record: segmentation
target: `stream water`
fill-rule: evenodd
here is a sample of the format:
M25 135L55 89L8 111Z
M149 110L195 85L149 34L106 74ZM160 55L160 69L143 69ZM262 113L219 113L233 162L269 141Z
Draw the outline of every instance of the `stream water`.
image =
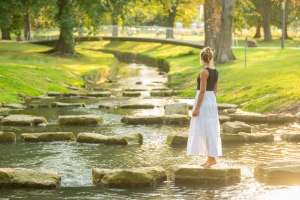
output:
M61 188L53 190L13 189L0 189L0 199L109 199L235 199L287 199L299 199L300 193L300 186L272 186L263 184L256 181L253 176L254 167L259 164L277 160L299 160L300 153L300 143L290 143L279 140L278 134L283 131L294 130L300 130L300 126L296 124L289 124L274 126L263 124L254 125L254 131L269 132L275 134L275 141L271 143L260 143L237 145L223 145L223 156L218 159L218 166L237 167L242 169L242 178L240 183L228 186L178 185L169 180L151 188L139 189L119 189L97 188L92 185L91 167L108 168L125 168L160 165L167 169L174 164L199 164L206 158L196 157L187 157L185 148L180 147L174 148L165 144L166 136L171 133L183 133L188 131L188 126L160 125L124 125L119 121L123 115L135 115L164 114L163 105L167 103L180 102L192 103L194 99L182 99L174 97L154 98L150 97L149 91L142 92L142 97L127 98L121 96L121 90L128 88L138 88L149 89L166 87L167 77L158 74L157 69L137 64L128 64L121 69L116 81L107 86L112 92L112 98L77 98L42 100L36 103L50 104L55 101L66 102L81 102L86 104L86 108L51 108L16 110L9 113L28 114L46 117L49 123L47 126L27 127L19 127L1 126L1 131L14 131L17 135L17 142L10 144L0 144L0 167L44 168L56 171L62 176ZM81 132L92 132L110 135L129 133L143 133L144 141L143 145L113 146L101 144L85 144L73 142L46 142L36 143L22 142L19 137L21 133L30 132L45 132L48 131L71 131L77 134ZM103 116L104 122L97 126L57 126L57 119L59 115L67 115L69 114L97 114ZM157 106L153 109L99 109L98 105L103 103L117 105L125 102L151 102ZM136 81L141 81L143 85L136 85ZM29 100L28 104L34 103Z

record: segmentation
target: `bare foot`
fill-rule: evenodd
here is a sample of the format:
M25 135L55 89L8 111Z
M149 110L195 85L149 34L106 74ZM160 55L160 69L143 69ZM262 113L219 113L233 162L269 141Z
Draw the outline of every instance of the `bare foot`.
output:
M202 167L207 168L208 168L216 164L217 163L216 160L214 160L207 163L207 164Z
M203 167L204 166L209 162L207 161L199 165Z

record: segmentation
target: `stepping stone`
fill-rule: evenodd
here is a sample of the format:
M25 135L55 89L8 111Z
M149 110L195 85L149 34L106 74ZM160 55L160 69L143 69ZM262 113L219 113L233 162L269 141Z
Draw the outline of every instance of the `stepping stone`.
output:
M0 130L0 143L6 143L15 142L16 140L16 136L14 132L1 132Z
M68 103L58 102L54 102L50 105L53 107L61 108L70 107L85 107L87 106L83 103Z
M139 168L121 169L109 169L93 168L92 171L93 181L94 185L98 186L102 186L112 188L129 188L146 187L150 187L155 185L163 181L167 180L167 176L164 168L158 166L153 167L143 167Z
M300 185L300 161L296 160L294 161L281 161L273 162L265 164L261 164L256 167L254 173L254 177L259 181L267 184L276 185Z
M268 142L273 142L274 140L274 136L270 133L245 133L241 132L237 134L243 136L246 143L251 143Z
M300 112L299 112L295 114L295 116L299 121L300 119Z
M223 116L225 115L221 116L223 115L219 115L219 122L222 123L229 122L230 121L230 117L228 116Z
M226 133L222 133L221 136L222 145L223 144L238 144L245 143L246 141L244 136L243 135L235 134Z
M101 116L95 115L65 115L63 116L59 116L59 117L58 121L60 125L95 125L103 121Z
M104 104L100 104L98 107L98 108L103 109L116 109L118 106L114 104L106 103L102 103Z
M125 90L122 94L122 96L127 97L136 97L141 96L141 93L139 92L125 92Z
M127 104L121 105L118 107L125 109L153 109L155 106L152 104L139 103L135 103L133 104Z
M156 124L162 124L163 122L163 117L161 116L124 116L123 118L122 116L121 122L125 123L126 124L136 125L141 124L149 125Z
M3 107L5 107L13 109L25 109L26 107L24 105L15 103L10 103L12 104L4 104Z
M196 165L177 165L172 168L174 174L174 178L175 184L180 183L187 183L185 184L194 183L198 183L208 185L206 184L217 185L228 185L240 182L241 178L241 170L238 168L214 168L214 167L206 169L200 166Z
M164 107L165 111L165 115L175 114L179 114L188 115L189 113L189 111L188 104L184 103L178 103L174 104L166 104Z
M66 92L68 93L63 93L63 97L75 97L79 96L79 94L74 92Z
M31 99L36 100L45 100L50 99L54 99L56 98L52 96L48 96L40 95L41 96L37 96L31 97Z
M217 106L219 110L229 109L233 108L235 109L239 106L235 104L220 103L218 103Z
M151 125L155 124L160 125L158 124L175 125L185 125L190 123L190 118L188 115L184 115L174 114L173 115L155 116L126 116L122 117L121 122L126 123L124 124L139 125Z
M274 137L272 134L266 133L252 133L254 134L246 133L231 134L229 133L223 133L222 132L221 137L222 144L234 144L251 143L266 142L270 142L274 141ZM169 134L166 140L166 144L173 146L179 146L186 147L187 145L188 138L188 134Z
M283 133L280 135L281 139L286 141L293 142L300 142L300 132L295 131L291 131L293 132Z
M172 89L166 88L154 88L150 91L170 91Z
M156 96L161 97L168 97L173 95L173 91L171 90L163 90L159 91L151 90L150 95L153 96L158 97Z
M56 172L43 169L39 169L33 170L35 169L15 168L0 168L0 186L6 188L6 187L15 188L29 188L36 189L34 188L53 189L59 187L61 183L61 176Z
M31 109L46 108L51 108L51 105L45 104L29 104L28 103L27 108Z
M186 134L172 134L168 135L166 140L166 144L173 146L187 146L188 135Z
M169 125L186 125L190 124L190 118L191 120L190 116L186 115L177 114L174 114L170 115L164 115L163 118L163 123Z
M10 115L1 120L1 122L2 125L11 126L31 126L43 124L47 123L47 121L44 117L40 117L29 115Z
M131 143L135 143L142 144L143 142L143 136L139 133L130 134L126 134L110 136L100 134L96 133L79 133L76 141L82 143L100 143L116 145L127 145Z
M147 91L147 89L137 88L129 88L124 90L127 92L138 92L139 90L139 92L143 91Z
M45 132L43 133L22 133L21 135L21 139L26 142L41 142L58 141L75 141L75 137L73 133L71 132Z
M235 122L225 122L222 127L224 131L224 132L229 133L236 134L234 133L242 132L251 133L251 126L243 122L237 121L233 121Z
M221 138L222 144L230 144L249 143L253 143L268 142L272 142L274 141L274 137L272 134L268 133L245 133L241 132L237 134L223 133L221 134Z
M233 120L237 121L257 123L286 123L293 122L295 121L295 117L294 115L278 114L231 114L230 116Z
M63 95L63 93L59 92L47 92L47 96L52 97L62 97Z
M110 97L111 96L111 92L107 91L102 91L104 92L93 92L86 94L86 96L93 97Z

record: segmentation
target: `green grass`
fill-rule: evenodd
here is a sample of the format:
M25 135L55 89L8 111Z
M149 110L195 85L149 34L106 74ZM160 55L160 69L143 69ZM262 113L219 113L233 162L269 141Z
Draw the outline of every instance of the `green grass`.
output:
M281 48L281 39L276 38L271 41L267 42L262 39L253 39L257 41L258 48L259 47L274 47ZM300 48L300 38L295 38L291 39L285 40L285 47L289 48L290 47L294 48L292 47ZM242 39L238 39L234 41L236 42L237 40L237 44L235 42L235 47L238 44L238 47L244 47L245 43L245 39L244 38ZM248 39L252 40L251 38Z
M248 58L247 67L244 67L244 49L236 49L233 51L238 59L230 63L216 66L220 74L220 80L218 96L218 102L234 103L239 104L245 103L243 109L248 111L263 112L273 112L279 109L297 102L300 98L300 50L284 49L261 49L249 48L247 58ZM198 56L200 50L188 47L182 47L171 45L166 45L155 43L127 42L113 42L105 46L108 48L119 51L146 54L156 58L164 58L170 63L171 67L168 74L169 78L169 84L171 87L183 89L181 96L193 97L195 94L196 82L196 78L201 68Z
M48 91L66 92L68 89L64 87L64 84L70 84L76 86L83 85L83 79L73 74L75 73L81 75L94 74L100 70L108 71L113 67L117 66L118 62L112 55L83 49L79 44L76 49L80 56L73 58L64 58L40 53L51 49L45 46L26 43L6 42L0 42L0 93L1 91L0 102L5 103L16 102L20 101L16 93L23 93L32 96L40 95ZM49 77L52 81L51 83L44 80Z

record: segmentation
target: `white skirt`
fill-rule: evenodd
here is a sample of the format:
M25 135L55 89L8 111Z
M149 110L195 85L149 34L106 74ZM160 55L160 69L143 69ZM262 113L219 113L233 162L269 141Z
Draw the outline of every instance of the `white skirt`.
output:
M204 156L217 157L222 155L222 147L220 133L220 125L218 115L218 110L215 95L213 91L206 91L200 108L199 115L195 117L192 116L190 123L189 133L187 145L187 155L199 155ZM200 91L201 90L197 90L197 92L193 106L193 110L196 105Z

